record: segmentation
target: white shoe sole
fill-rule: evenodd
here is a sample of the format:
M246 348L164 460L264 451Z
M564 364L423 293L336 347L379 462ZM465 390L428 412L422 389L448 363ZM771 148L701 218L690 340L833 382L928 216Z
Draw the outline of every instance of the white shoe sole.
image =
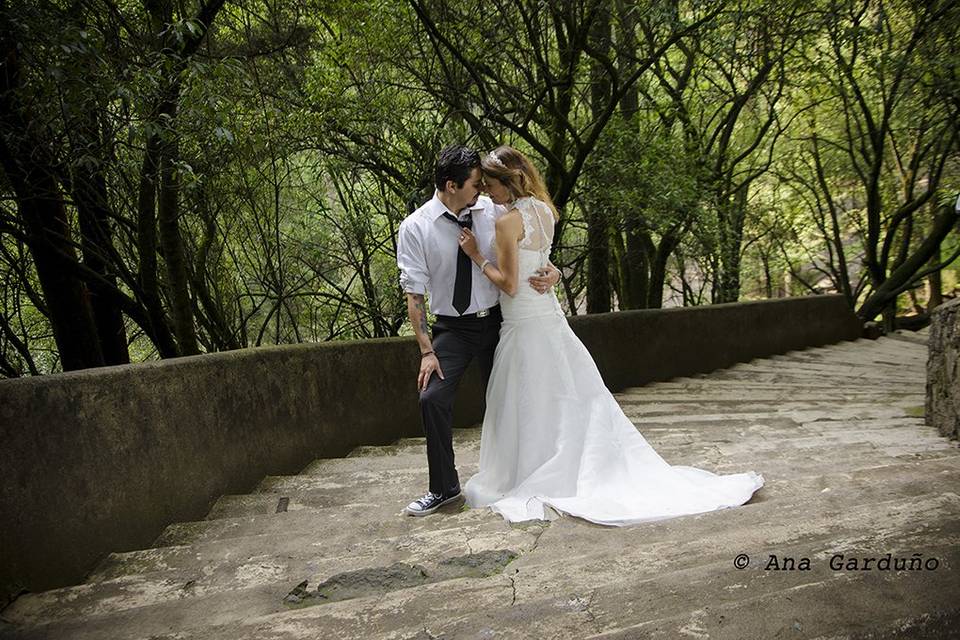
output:
M462 493L452 496L441 502L431 509L425 510L411 510L409 506L404 509L405 513L412 516L419 517L429 515L433 513L443 506L461 498Z

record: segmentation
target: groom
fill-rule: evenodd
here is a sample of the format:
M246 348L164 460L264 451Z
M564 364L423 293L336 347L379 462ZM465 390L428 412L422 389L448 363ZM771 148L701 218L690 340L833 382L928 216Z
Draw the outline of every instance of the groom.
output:
M405 512L414 516L425 516L460 496L460 483L455 465L452 437L453 402L461 377L474 357L478 358L484 389L490 375L502 317L498 301L499 291L459 247L461 228L471 229L483 256L496 266L495 221L505 211L480 193L483 187L479 153L462 145L451 145L441 151L435 167L435 193L432 199L403 220L398 231L397 254L401 286L406 295L408 315L420 348L421 360L417 384L422 421L426 437L429 472L429 492L406 507ZM551 265L529 279L530 286L542 293L559 283L560 271ZM430 306L436 317L430 337L424 295L429 295Z

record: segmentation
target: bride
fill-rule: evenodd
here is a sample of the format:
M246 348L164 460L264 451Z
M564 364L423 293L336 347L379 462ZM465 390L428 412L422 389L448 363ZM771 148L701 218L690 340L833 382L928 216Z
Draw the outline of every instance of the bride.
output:
M482 257L470 230L464 230L460 246L499 289L503 319L486 396L486 411L482 427L479 471L465 484L464 493L469 507L489 507L509 521L554 518L544 507L600 524L619 526L743 505L765 482L760 474L751 472L722 476L693 467L668 465L650 446L608 391L588 351L570 328L553 290L542 296L531 288L518 286L547 263L558 216L538 171L522 153L508 146L500 146L481 161L487 191L493 201L509 209L496 223L497 267Z

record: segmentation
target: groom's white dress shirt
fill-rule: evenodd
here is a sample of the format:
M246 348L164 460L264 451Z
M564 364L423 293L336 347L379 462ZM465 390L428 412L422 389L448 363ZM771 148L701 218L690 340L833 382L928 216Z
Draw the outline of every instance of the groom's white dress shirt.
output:
M460 226L442 215L448 212L462 220L468 211L472 216L472 230L477 240L478 248L483 257L496 266L495 231L495 220L505 212L505 208L496 205L486 196L481 195L474 206L457 213L450 212L435 192L433 198L403 220L398 231L397 250L397 262L400 269L400 285L405 293L428 294L431 312L438 315L459 316L453 304ZM497 305L500 292L479 269L476 264L472 264L471 303L463 313L469 314Z

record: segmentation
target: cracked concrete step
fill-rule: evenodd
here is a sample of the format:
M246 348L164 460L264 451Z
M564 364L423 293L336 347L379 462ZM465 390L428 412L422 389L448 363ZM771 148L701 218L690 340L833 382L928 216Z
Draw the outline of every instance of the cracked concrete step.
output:
M271 584L282 577L292 581L307 573L322 574L325 567L352 568L388 564L404 557L409 547L434 550L453 536L478 535L478 542L466 544L471 551L485 548L511 548L510 535L525 536L483 509L457 515L460 527L404 534L412 518L397 520L395 531L377 531L380 542L366 546L357 543L356 530L340 531L341 537L329 537L321 526L305 535L289 530L272 535L260 535L116 555L95 576L104 591L111 594L116 610L186 597L181 586L192 582L189 593L207 596L219 589L227 591L238 582L246 589L259 579ZM778 535L797 508L805 509L807 523L816 515L836 524L835 511L844 510L848 519L864 517L860 511L891 503L891 496L902 496L892 503L902 507L928 498L923 491L930 486L931 465L899 465L897 469L874 470L847 478L813 479L811 483L785 482L780 490L781 497L787 492L799 499L788 505L767 501L735 509L676 519L648 527L646 537L630 533L635 542L657 545L658 534L682 524L684 539L690 543L702 538L715 539L717 526L724 526L725 535L738 537L737 528L729 521L744 517L733 512L750 512L746 528L761 528L767 540ZM92 584L79 589L66 590L67 594L48 592L46 603L63 616L89 616L89 602L103 602L103 592L91 591ZM960 465L941 469L944 484L960 479ZM392 548L392 543L404 539L406 547L397 554ZM119 578L127 572L134 572L134 585ZM496 535L485 543L479 533L490 530ZM462 524L471 517L482 520L471 528ZM316 540L323 540L323 553L331 554L329 558L320 556ZM823 491L824 484L838 483L832 494ZM851 508L851 499L866 501L866 506ZM51 618L51 612L40 608L34 615ZM901 483L891 489L888 479L895 478ZM332 525L342 528L343 520ZM101 606L96 615L106 613ZM62 599L71 603L63 608ZM767 488L778 491L775 484ZM614 530L613 536L624 530Z
M10 640L48 640L55 637L76 640L203 640L247 638L261 640L277 638L332 638L348 629L357 631L356 638L409 637L396 632L389 617L384 617L381 607L397 607L397 603L410 600L429 607L435 613L446 610L454 617L473 614L475 605L491 601L503 592L506 578L498 577L483 579L461 578L373 596L290 610L281 602L291 585L263 589L258 601L242 591L236 599L225 593L202 601L168 602L141 610L128 610L112 615L83 620L63 620L44 627L16 630L8 636ZM422 629L423 624L409 621L413 635ZM306 619L315 621L301 625L303 612L310 612Z
M122 563L107 562L98 575L86 584L23 596L4 612L5 619L17 624L34 625L43 622L101 618L140 612L149 617L148 609L175 605L183 609L181 615L192 609L195 615L216 602L228 598L235 604L243 601L247 614L278 610L284 596L305 578L314 584L346 571L391 565L395 563L418 564L495 549L510 549L519 553L531 548L542 529L535 525L525 528L511 527L499 519L465 516L457 527L402 534L398 537L359 540L354 532L330 543L316 535L304 534L247 537L234 539L227 546L218 542L122 554Z
M568 542L570 530L556 533L554 553L545 553L553 543L543 538L557 526L555 522L541 537L541 546L507 566L503 574L481 579L465 579L388 592L381 595L287 611L238 613L235 602L223 601L227 615L212 605L204 626L172 625L154 612L145 620L134 611L111 620L95 620L83 627L99 634L71 635L78 638L229 639L369 638L387 634L399 638L412 638L425 631L436 637L531 637L579 638L602 631L622 632L625 627L649 620L667 630L672 618L681 622L669 637L683 636L683 619L701 609L703 598L737 613L739 629L778 628L780 622L763 603L777 603L781 611L792 611L786 604L800 593L819 593L822 602L851 591L851 581L870 580L865 574L802 572L736 571L732 566L733 556L746 550L812 557L837 550L879 552L922 549L953 564L958 560L956 540L960 499L953 493L921 501L876 505L829 520L811 536L789 530L790 523L773 523L784 528L781 536L767 536L762 522L751 537L733 536L722 525L715 527L715 538L687 541L682 530L675 538L660 532L659 541L650 546L629 536L638 528L615 530L617 539L609 540L609 530L571 521L570 525L584 530ZM892 615L901 607L922 600L934 606L948 597L939 586L914 582L903 586L903 593L915 596L886 610ZM595 548L594 554L568 555L570 549ZM926 527L918 522L947 522L943 526ZM775 637L749 634L717 637ZM873 612L874 620L883 620L884 611ZM820 630L815 618L808 629ZM712 514L716 516L741 510L734 509ZM555 561L563 553L566 562Z
M171 547L113 555L102 565L95 579L113 578L130 571L158 570L190 567L201 554L209 562L227 562L232 554L244 557L244 549L251 549L251 554L271 536L295 539L312 536L331 548L352 550L357 531L367 536L401 538L409 528L410 535L440 535L432 526L442 529L463 527L465 522L483 522L498 530L499 516L479 508L452 517L444 515L425 524L382 510L360 515L359 521L353 521L354 513L312 512L296 520L294 513L276 517L274 527L263 527L264 517L255 523L261 527L254 529L233 528L227 536L205 537L194 543L191 537L182 541L192 546ZM912 499L939 492L939 485L960 481L960 459L952 465L931 462L891 465L848 473L771 481L748 505L753 518L769 521L785 520L799 508L809 509L812 504L825 508L830 505L835 509L864 504L872 500ZM688 523L685 536L711 535L714 524L706 522L704 531ZM282 555L290 542L281 539L273 553ZM344 531L343 522L350 522L356 529ZM930 477L937 477L939 484L931 488Z
M305 531L320 531L339 520L350 522L356 532L363 535L389 536L398 535L404 530L416 532L426 528L444 528L448 521L476 517L477 510L426 518L398 517L396 505L380 505L372 507L362 505L328 509L305 509L281 513L174 524L167 528L154 546L181 545L250 535L281 534ZM796 497L834 492L833 498L840 501L838 490L849 492L852 503L857 503L882 487L893 487L904 495L923 495L922 486L933 478L941 485L952 479L960 481L960 456L919 461L899 461L889 464L822 474L766 479L766 485L750 504L755 507L769 502L792 500Z
M918 587L905 611L923 611L922 606L945 588L955 596L960 577L955 568L960 560L960 497L950 492L900 504L877 502L873 514L844 508L832 519L818 514L799 523L782 522L779 534L765 527L745 528L730 536L725 528L717 527L717 537L705 540L711 547L696 549L696 555L711 555L712 550L725 559L705 584L676 572L672 560L663 560L655 544L632 545L626 540L619 542L632 551L629 555L598 558L588 575L575 575L552 566L543 558L589 545L590 531L562 532L556 527L544 533L538 544L538 553L518 560L512 568L520 571L517 586L518 600L543 592L548 584L554 594L576 594L586 598L594 591L591 608L594 618L607 629L627 625L639 632L643 629L661 630L657 637L680 638L691 611L702 608L690 592L707 591L710 598L698 599L713 610L730 606L741 615L721 617L707 632L710 638L776 638L783 616L796 610L778 596L779 608L765 608L757 616L757 597L769 599L771 586L781 593L785 585L792 591L816 588L824 600L849 590L849 585L834 583L829 590L818 587L819 580L836 578L827 561L832 554L879 556L887 552L906 557L917 551L925 558L939 557L938 581L931 584L929 571L912 583ZM768 555L811 558L812 571L763 571ZM905 602L888 593L890 599L872 600L861 590L856 596L864 613L891 614L890 610L876 611L876 602L889 603L896 616L903 615ZM819 633L837 629L847 611L835 603L851 601L848 594L829 607L829 625L805 629ZM747 553L754 559L751 568L740 572L731 565L737 553ZM713 581L730 578L736 581L722 588ZM955 608L955 600L940 598L942 604ZM811 606L803 610L819 614L820 608ZM663 625L664 620L677 622L676 626ZM572 559L573 566L582 564L579 558ZM792 578L801 578L797 584L789 584ZM912 587L900 584L905 593ZM605 544L615 545L619 541L609 540Z
M905 572L893 575L879 575L875 572L851 571L829 572L821 569L785 576L777 571L760 576L768 582L786 583L776 592L750 595L748 579L741 585L726 585L731 594L707 584L687 585L695 590L710 588L711 602L687 606L687 610L673 615L659 615L666 600L677 593L664 592L657 583L652 590L635 591L640 596L634 599L612 594L604 607L602 594L594 595L601 601L590 609L602 632L588 637L614 639L641 638L670 640L685 636L715 640L741 640L745 638L814 638L838 640L842 638L887 639L956 638L956 622L960 621L955 596L960 590L960 574L953 569L960 561L957 544L932 544L929 537L914 536L898 539L886 539L853 551L860 558L881 555L889 551L899 551L907 558L916 547L924 550L924 557L938 557L942 560L935 583L926 572ZM629 616L635 614L639 620L653 610L659 614L656 618L631 623ZM956 542L956 528L939 533ZM932 624L927 624L929 617L940 618ZM828 560L821 559L819 564L829 567ZM613 584L613 588L626 589L623 585Z
M926 537L909 537L896 541L908 558L913 548L923 548L927 556L940 556L942 579L932 586L926 573L913 573L879 577L868 572L809 572L815 575L790 576L781 581L782 575L774 573L761 577L768 582L782 581L780 590L752 596L731 584L729 596L708 583L686 584L688 588L711 588L711 602L691 607L688 601L685 611L638 623L630 621L630 616L663 611L670 595L676 598L677 588L684 586L668 580L666 593L658 583L655 589L635 592L641 597L634 599L612 592L604 603L604 593L596 593L591 612L601 632L589 638L642 638L670 640L685 636L718 640L741 640L745 638L848 638L847 633L855 630L864 638L955 638L956 627L949 622L960 620L954 595L960 591L960 574L943 566L956 566L960 559L956 544L931 544ZM923 635L916 632L924 625L925 614L950 614L936 625L939 635ZM876 549L865 546L860 552L868 557L877 554ZM613 584L603 590L618 589L622 594L626 586ZM956 541L955 530L942 533ZM744 581L744 589L750 589L750 582ZM883 540L885 546L893 540ZM844 635L836 635L842 628ZM882 635L885 631L896 635Z

